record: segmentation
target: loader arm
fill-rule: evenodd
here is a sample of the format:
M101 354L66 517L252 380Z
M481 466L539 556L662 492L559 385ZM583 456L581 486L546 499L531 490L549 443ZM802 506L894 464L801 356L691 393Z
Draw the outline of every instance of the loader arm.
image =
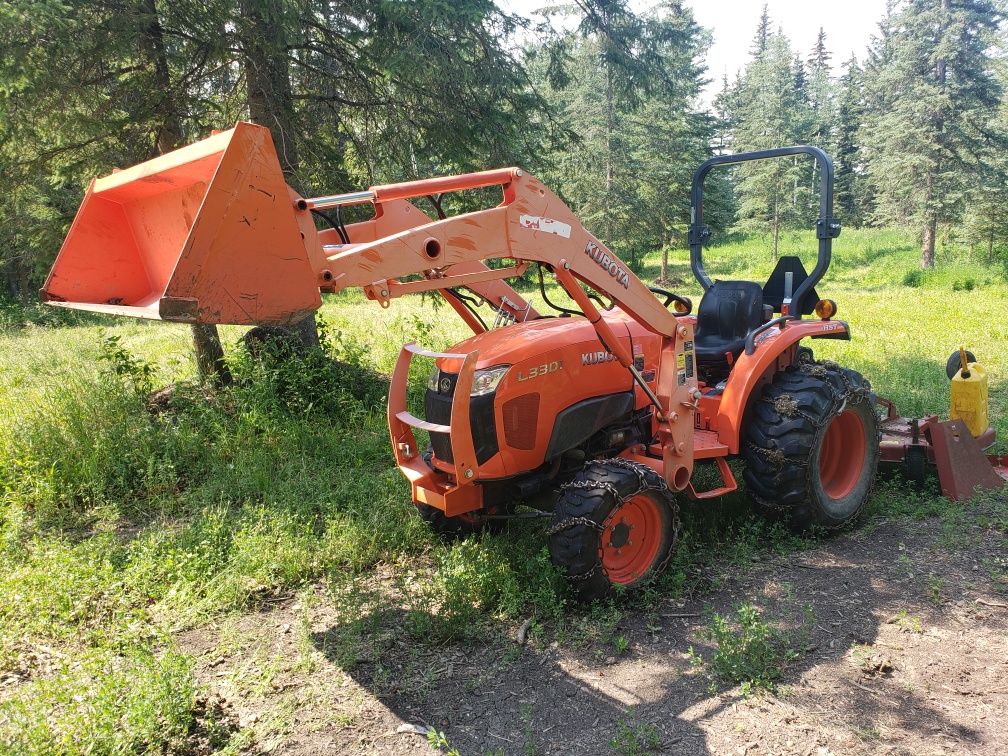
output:
M643 325L664 336L673 336L679 323L641 280L595 237L587 231L567 205L542 183L516 168L452 177L451 190L455 191L499 185L504 199L497 207L467 213L413 227L370 242L324 247L329 270L333 271L332 291L359 286L380 302L392 296L392 288L383 284L434 268L446 271L439 280L445 287L465 283L468 269L461 266L484 260L509 258L520 263L535 262L571 272L577 279L608 296ZM433 179L371 188L369 200L378 207L385 202L420 197L445 189L446 179ZM310 200L297 208L302 216L313 207Z
M501 186L503 200L498 206L419 225L370 242L329 247L324 250L334 292L357 285L385 306L396 293L397 278L436 268L439 284L445 287L470 281L467 266L479 260L511 259L517 266L503 270L514 276L532 261L547 266L593 326L601 343L629 372L656 408L657 434L663 451L661 461L639 454L639 461L653 466L675 491L685 489L692 473L694 448L693 419L699 396L694 371L683 368L692 362L693 319L679 319L665 308L643 282L582 225L570 209L542 183L515 167L495 171L371 188L361 199L381 205L383 201L398 201L441 192ZM662 336L661 363L655 388L650 386L636 366L633 351L615 333L579 285L579 281L608 296L643 326ZM403 470L416 466L416 444L406 426L422 427L390 399L389 420L398 461ZM305 215L316 201L307 200L295 204L298 212ZM462 440L464 432L452 432L452 438ZM346 203L346 196L325 200ZM460 466L458 481L465 480ZM414 480L414 489L424 488ZM466 491L464 483L456 491Z

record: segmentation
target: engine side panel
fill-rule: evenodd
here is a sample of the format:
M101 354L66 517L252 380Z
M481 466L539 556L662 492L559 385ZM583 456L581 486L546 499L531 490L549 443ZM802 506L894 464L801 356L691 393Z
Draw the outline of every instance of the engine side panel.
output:
M634 391L631 375L602 346L592 325L582 317L540 318L477 335L453 347L454 353L480 352L479 369L503 365L512 366L497 388L494 404L494 415L499 451L480 465L480 478L501 478L534 470L545 462L556 419L571 406L594 398ZM626 348L631 346L626 316L616 310L605 315ZM442 371L458 370L459 360L444 359L438 365Z

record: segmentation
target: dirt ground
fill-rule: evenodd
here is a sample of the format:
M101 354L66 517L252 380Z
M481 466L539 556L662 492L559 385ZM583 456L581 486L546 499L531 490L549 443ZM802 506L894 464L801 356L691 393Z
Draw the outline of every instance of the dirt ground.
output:
M695 600L683 603L660 599L653 608L612 613L619 622L581 637L586 623L574 619L564 631L534 628L520 645L517 626L508 637L472 645L416 646L393 617L371 635L363 631L353 664L346 664L344 612L319 588L313 600L280 596L261 611L184 634L181 645L198 657L198 674L210 693L201 703L208 733L248 728L250 750L286 754L411 754L435 752L420 729L434 727L459 754L813 754L1008 754L1008 558L1003 523L989 524L981 516L962 534L938 520L883 519L828 539L812 550L761 560ZM704 634L713 613L730 614L736 601L754 601L769 619L795 616L795 608L810 604L814 617L801 649L772 693L743 697L738 686L713 686L709 668L691 663L690 649L708 658L712 649ZM650 751L642 737L612 741L635 731L657 735L658 747Z

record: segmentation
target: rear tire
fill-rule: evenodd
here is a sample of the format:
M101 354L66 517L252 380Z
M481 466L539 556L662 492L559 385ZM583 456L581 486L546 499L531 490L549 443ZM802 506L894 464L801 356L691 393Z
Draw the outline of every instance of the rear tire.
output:
M624 589L634 589L650 581L664 569L677 543L679 530L678 507L663 478L648 467L620 459L589 463L561 492L551 526L548 532L550 553L554 564L564 569L566 579L581 601L607 598L619 586Z
M879 457L879 424L869 383L858 373L829 362L794 365L777 374L754 406L747 430L747 439L743 452L746 463L744 478L750 499L763 514L784 519L791 527L801 530L817 527L835 530L855 519L862 511L870 494Z

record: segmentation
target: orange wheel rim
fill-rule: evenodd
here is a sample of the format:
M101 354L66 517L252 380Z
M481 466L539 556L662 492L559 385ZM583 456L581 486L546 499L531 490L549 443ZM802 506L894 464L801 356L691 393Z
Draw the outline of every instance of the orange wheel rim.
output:
M864 468L867 451L864 423L856 411L846 410L832 420L827 428L820 451L819 462L820 479L826 495L835 500L841 499L849 495L857 485Z
M663 520L659 506L648 496L639 494L632 497L611 513L603 525L601 552L601 562L612 583L627 585L637 581L653 565L661 544Z

